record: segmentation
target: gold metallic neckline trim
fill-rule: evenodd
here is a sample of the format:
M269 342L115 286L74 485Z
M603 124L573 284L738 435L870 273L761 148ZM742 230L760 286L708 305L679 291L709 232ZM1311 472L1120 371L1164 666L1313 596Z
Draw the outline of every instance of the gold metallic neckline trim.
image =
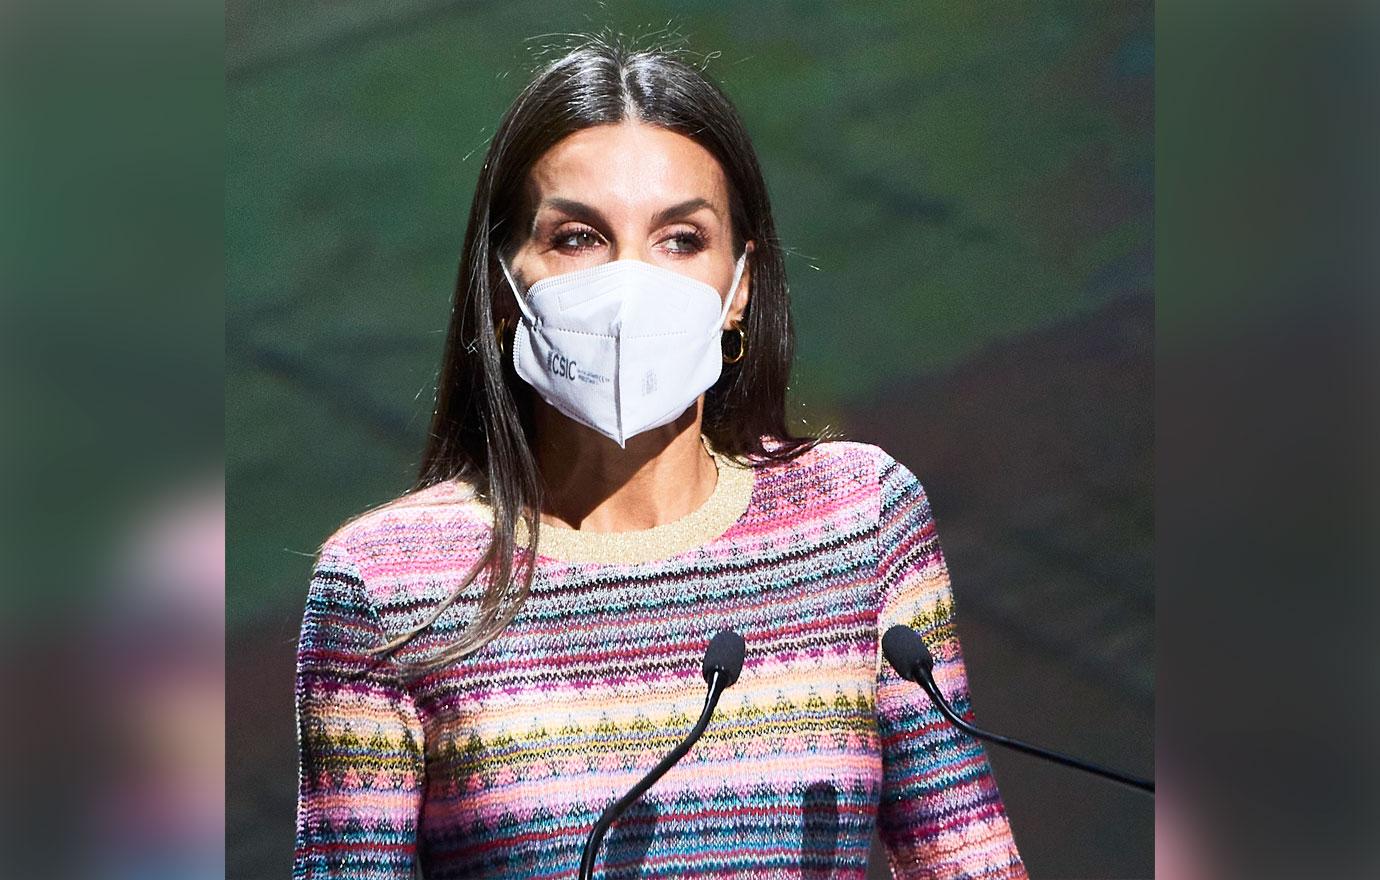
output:
M708 543L723 535L739 520L749 507L755 480L754 467L718 451L703 434L701 440L715 462L718 474L715 487L708 499L698 508L680 519L646 529L614 532L592 532L541 523L538 532L538 554L549 558L575 562L632 564L663 560ZM518 547L525 547L530 540L525 519L518 517L514 536ZM481 501L471 500L471 504L481 506L492 524L492 511Z

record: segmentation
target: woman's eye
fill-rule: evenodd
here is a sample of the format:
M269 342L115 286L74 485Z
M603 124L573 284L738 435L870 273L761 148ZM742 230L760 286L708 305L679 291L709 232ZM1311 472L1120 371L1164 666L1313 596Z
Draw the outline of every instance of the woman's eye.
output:
M553 240L553 246L563 247L569 250L583 250L597 243L597 235L589 230L574 230L574 231L558 233Z
M705 244L703 236L697 233L688 231L676 234L667 240L674 244L671 250L677 253L696 253L703 250Z

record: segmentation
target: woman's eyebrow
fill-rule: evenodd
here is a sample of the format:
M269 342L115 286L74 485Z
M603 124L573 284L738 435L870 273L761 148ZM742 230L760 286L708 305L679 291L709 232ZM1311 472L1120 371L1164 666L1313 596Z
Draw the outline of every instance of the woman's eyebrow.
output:
M541 202L538 208L551 207L576 217L587 218L606 226L607 222L597 208L577 200L560 197L549 197ZM652 217L652 226L658 226L677 218L688 215L702 208L708 208L718 216L719 212L712 202L702 197L695 197L670 206L659 211Z
M708 200L702 197L695 197L673 205L658 212L653 218L653 226L658 226L671 220L688 215L702 208L708 208L717 216L718 212L714 205Z

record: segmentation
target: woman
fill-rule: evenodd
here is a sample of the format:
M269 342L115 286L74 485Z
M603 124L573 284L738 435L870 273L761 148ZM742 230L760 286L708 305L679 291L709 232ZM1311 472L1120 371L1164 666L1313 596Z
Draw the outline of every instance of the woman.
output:
M296 674L300 761L295 876L472 878L574 877L590 826L687 732L705 700L699 660L716 631L736 629L748 644L740 680L724 695L702 740L615 824L599 856L603 876L864 877L872 829L877 827L895 877L1025 877L1025 871L982 746L947 724L919 688L899 679L880 657L879 634L898 621L919 629L936 657L935 677L962 713L971 713L948 575L925 490L909 470L873 444L790 435L783 415L793 345L783 261L761 172L742 122L724 94L695 67L664 51L636 51L595 40L546 65L517 98L494 135L474 195L428 446L413 490L344 524L320 547L303 622Z

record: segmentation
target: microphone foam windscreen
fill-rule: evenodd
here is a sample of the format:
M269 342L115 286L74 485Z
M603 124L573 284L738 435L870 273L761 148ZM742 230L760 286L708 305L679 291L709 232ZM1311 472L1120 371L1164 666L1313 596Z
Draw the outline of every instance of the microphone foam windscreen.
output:
M710 682L713 671L722 672L722 681L725 688L733 685L739 679L745 656L745 641L739 634L730 630L724 630L715 635L707 648L703 665L703 674L706 682Z
M898 624L889 628L884 635L882 641L883 655L896 672L903 678L912 681L918 681L916 669L918 665L928 672L933 669L933 658L920 635L911 627Z

